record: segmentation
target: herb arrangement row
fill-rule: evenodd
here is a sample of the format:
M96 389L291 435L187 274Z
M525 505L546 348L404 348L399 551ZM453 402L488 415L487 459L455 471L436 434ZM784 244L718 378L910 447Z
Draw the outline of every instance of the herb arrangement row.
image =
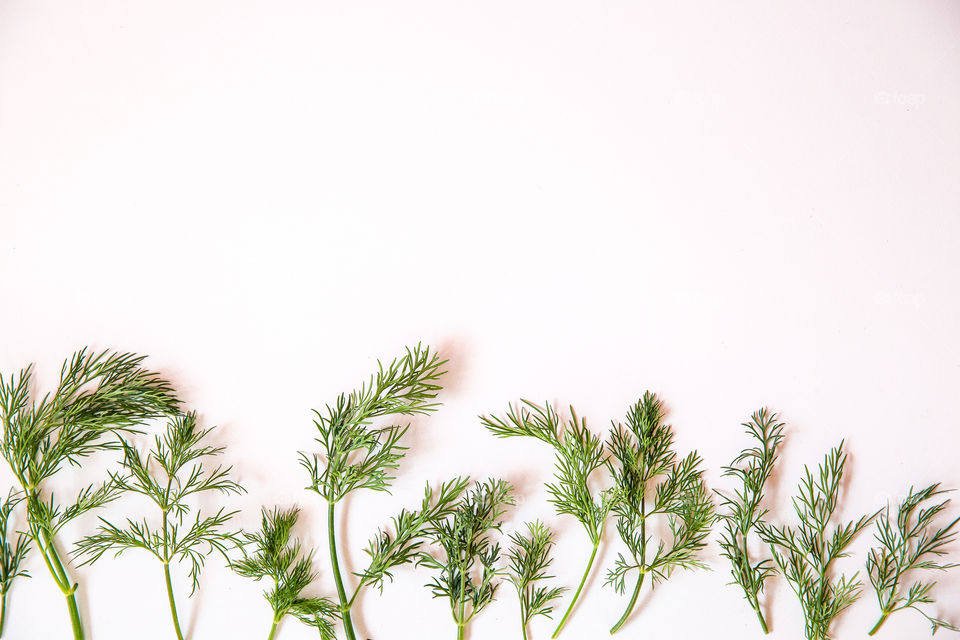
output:
M370 586L381 592L399 567L413 564L428 573L431 595L448 600L458 639L498 594L502 582L510 583L519 601L521 637L526 640L533 619L551 616L567 592L550 574L553 534L541 521L531 522L500 540L505 512L514 504L513 487L503 480L459 477L426 489L419 509L402 510L372 536L365 548L369 564L351 576L341 570L336 505L357 490L387 491L405 451L403 417L434 412L445 360L419 345L377 371L366 383L313 413L319 452L300 455L309 486L327 505L329 565L337 590L329 597L312 595L316 557L291 535L299 514L298 508L264 507L260 531L237 531L230 526L234 511L203 512L195 507L199 494L238 494L245 491L216 460L223 448L203 444L212 429L199 426L196 413L184 411L170 383L143 366L144 357L128 353L79 351L64 363L57 388L36 400L31 390L33 365L0 380L3 455L17 482L0 508L0 636L7 613L7 598L30 553L39 554L65 599L75 640L86 637L77 601L78 585L64 560L64 548L80 566L135 550L152 554L162 564L174 635L183 640L172 580L183 569L195 593L207 558L219 555L238 575L262 582L272 615L268 638L273 639L288 615L315 629L324 640L357 640L352 605ZM555 479L546 486L557 513L577 519L593 549L552 636L556 639L577 606L611 522L626 549L607 572L605 584L626 599L623 615L609 628L612 635L628 623L641 591L669 578L675 570L706 568L700 556L714 524L720 527L720 550L764 633L768 630L763 590L769 580L780 574L798 597L808 640L828 640L832 622L860 597L863 586L857 574L836 576L831 567L863 530L873 527L876 544L865 560L865 570L881 610L872 636L891 614L910 608L924 616L933 630L958 628L932 614L934 582L914 574L959 566L944 560L960 521L944 517L949 501L938 484L910 491L902 504L834 526L846 459L842 441L814 471L806 467L793 503L796 525L774 524L762 502L784 438L784 425L764 409L743 424L752 443L723 469L734 485L731 490L709 492L703 480L703 462L696 452L678 457L660 399L647 391L603 441L571 407L568 419L552 408L523 401L500 416L481 416L481 422L495 437L534 437L556 452ZM64 503L46 486L55 475L101 451L116 451L120 466ZM77 541L63 540L63 528L69 522L131 493L146 496L155 506L153 513L129 513L123 520L102 518L99 528ZM133 440L157 417L168 421L147 452L139 450ZM665 522L668 535L660 539L648 522Z

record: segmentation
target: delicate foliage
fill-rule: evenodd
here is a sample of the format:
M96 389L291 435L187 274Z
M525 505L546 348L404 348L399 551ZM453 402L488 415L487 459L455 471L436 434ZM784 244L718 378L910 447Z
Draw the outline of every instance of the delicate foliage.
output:
M111 484L121 491L145 495L156 505L161 515L160 527L152 528L147 519L138 520L128 519L124 527L119 527L101 517L102 525L96 533L81 540L77 546L78 555L85 558L82 564L94 562L109 551L118 556L125 551L138 548L150 552L166 565L174 560L190 562L191 596L196 590L206 556L216 552L226 558L230 548L240 546L241 542L236 533L224 529L234 513L219 509L216 514L205 517L198 513L193 523L184 521L191 508L187 499L203 492L231 493L240 494L244 489L229 478L231 468L204 469L203 460L222 454L223 448L201 445L212 429L198 428L196 414L192 412L172 417L162 438L157 436L149 453L144 458L128 441L120 441L124 454L124 474L111 473Z
M664 424L662 402L653 394L648 392L629 410L626 425L616 424L611 431L608 447L617 464L612 468L619 498L614 507L617 518L617 529L629 552L629 557L619 554L614 567L608 572L607 581L619 593L625 593L627 576L636 571L639 575L633 596L624 615L613 629L614 632L625 622L635 602L644 577L649 573L655 584L667 578L675 568L692 569L706 567L696 555L705 545L714 517L714 508L702 480L701 459L695 452L678 461L672 449L673 435L670 426ZM661 540L650 554L653 537L647 526L648 519L655 515L665 516L670 532L670 541ZM650 485L659 478L652 490Z
M592 543L597 544L602 534L603 527L614 501L614 493L609 490L591 491L589 480L595 472L608 466L601 440L587 428L586 420L578 418L574 409L570 408L571 420L565 423L550 406L542 407L525 400L517 407L511 406L506 417L482 416L480 421L497 437L527 436L536 438L552 446L556 453L556 482L546 485L558 513L572 515L583 525Z
M876 517L876 513L835 527L829 536L827 530L838 502L846 457L842 443L830 451L821 465L816 478L807 467L793 503L799 522L797 527L777 527L764 522L757 522L757 529L762 540L769 544L776 564L800 600L804 615L806 637L810 640L828 640L831 623L844 610L857 600L862 589L857 575L833 578L830 571L833 561L848 555L845 550L855 537Z
M490 540L491 533L500 530L502 516L507 506L513 504L510 485L504 481L491 479L467 491L451 515L433 522L427 533L432 542L441 548L437 558L427 552L420 555L419 563L437 573L429 585L435 597L447 597L454 620L459 627L463 627L494 599L498 585L500 549L499 544Z
M170 384L157 374L141 367L144 356L106 351L94 352L82 349L64 363L57 388L37 401L31 400L32 365L7 378L0 375L0 418L3 428L2 452L23 492L26 503L29 532L58 586L66 597L76 640L84 637L74 593L78 585L68 576L56 549L55 536L66 523L115 499L120 489L112 482L91 485L81 490L74 501L63 507L52 492L45 493L43 484L66 465L79 465L82 459L100 451L115 449L120 445L104 437L111 433L133 432L149 419L174 413L179 405Z
M725 467L723 475L737 479L740 484L731 496L718 492L722 500L718 518L724 525L720 540L722 555L732 563L731 573L736 584L740 585L750 605L757 614L764 632L768 629L762 613L759 598L766 580L777 572L773 560L765 558L754 563L749 556L748 547L750 533L763 521L768 511L759 505L764 497L764 487L772 472L777 459L777 450L783 438L783 423L777 422L777 415L768 413L766 409L760 409L751 416L751 420L743 425L750 436L758 443L754 446L744 450L735 458L731 466Z
M553 636L558 635L574 608L590 574L602 537L607 518L617 499L616 490L592 488L590 482L596 472L611 469L601 440L588 429L585 420L578 418L574 409L570 406L571 420L565 423L550 406L541 407L524 399L518 407L511 406L505 418L493 416L481 416L481 422L490 432L499 437L511 437L524 436L536 438L550 445L556 453L555 482L546 485L558 513L574 516L584 528L592 544L593 549L578 587Z
M323 496L328 503L328 533L332 566L347 640L356 640L350 610L362 587L373 584L382 589L384 580L392 578L391 569L412 560L420 543L426 521L433 507L429 507L430 490L421 513L403 512L394 520L397 531L395 539L381 530L368 550L372 560L367 570L359 574L361 581L350 597L339 567L335 530L335 504L350 492L360 489L389 492L395 470L407 450L400 443L410 425L374 426L373 421L390 416L429 414L439 405L434 401L441 387L436 381L443 375L442 366L446 363L428 349L418 345L386 366L378 362L378 371L368 382L350 393L341 393L336 402L315 413L314 423L321 436L316 439L323 453L313 455L301 454L301 464L310 476L309 489ZM438 503L441 510L451 487L444 485Z
M441 388L436 382L443 373L441 367L446 363L428 349L418 345L386 367L378 363L379 369L369 382L348 394L342 393L333 405L326 405L324 412L316 411L314 423L320 433L317 441L323 450L321 456L301 454L301 463L311 476L310 488L324 496L330 502L336 502L353 490L364 488L379 491L387 491L393 479L392 474L407 449L399 444L409 425L372 426L371 421L384 416L426 414L438 406L432 402Z
M892 613L905 609L914 609L923 615L931 625L932 634L942 628L956 631L960 629L943 620L930 616L917 605L933 604L934 600L930 593L936 582L914 581L905 592L902 584L907 573L916 570L935 570L944 571L960 565L940 561L946 553L946 547L956 539L959 517L937 528L933 522L947 507L949 500L928 504L948 491L939 489L939 483L918 491L910 489L906 498L899 506L895 520L891 518L889 504L877 521L876 540L881 544L870 551L866 564L868 576L876 592L881 611L881 618L874 630Z
M562 595L564 588L558 587L537 586L537 583L553 578L547 573L552 562L551 553L553 546L552 531L542 523L538 521L527 524L527 535L516 532L510 535L511 546L507 553L508 565L506 572L507 580L511 582L517 590L520 606L524 637L526 638L526 628L532 618L539 615L550 617L553 610L553 602Z
M270 604L274 614L274 627L285 615L292 615L307 625L316 627L325 640L335 638L333 622L339 615L338 607L332 600L322 597L306 597L302 594L318 576L312 567L312 551L302 555L300 541L291 535L300 511L295 507L287 510L275 508L271 511L263 509L261 530L256 533L242 533L247 543L253 548L252 553L245 550L245 557L231 565L239 575L257 580L268 579L274 583L264 591L264 597Z
M21 567L29 552L29 537L22 533L16 533L16 542L11 542L10 520L13 512L18 503L22 501L22 497L11 490L7 498L0 506L0 598L3 602L0 606L0 636L2 634L6 609L6 598L12 587L14 580L19 577L29 577L28 572Z
M356 593L363 587L369 585L375 586L382 592L385 580L393 580L392 569L416 561L421 557L421 548L435 523L453 514L458 507L456 502L466 489L469 482L468 478L457 478L441 484L435 499L434 492L428 483L419 510L401 510L399 514L392 518L392 532L382 529L371 539L365 551L370 559L367 567L364 571L356 573L360 580Z

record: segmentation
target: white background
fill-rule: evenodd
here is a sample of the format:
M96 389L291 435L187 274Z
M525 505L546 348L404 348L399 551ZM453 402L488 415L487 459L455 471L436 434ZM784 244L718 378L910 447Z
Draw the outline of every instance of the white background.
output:
M310 411L360 383L376 364L423 340L450 359L442 410L415 423L393 497L360 493L347 504L348 567L358 568L366 540L394 512L417 501L424 482L461 474L502 476L516 483L523 500L505 529L540 516L558 531L556 574L574 587L589 550L579 524L553 514L542 485L552 474L552 455L540 443L496 440L479 425L477 414L502 412L519 397L574 406L599 433L648 388L666 400L681 455L696 447L705 459L711 487L728 487L718 472L747 442L739 424L761 405L779 412L788 425L783 460L770 496L778 521L793 522L788 501L802 470L845 437L850 456L839 517L851 519L903 495L911 484L958 486L960 226L960 4L950 1L328 3L324 2L18 2L0 3L0 364L7 373L36 361L39 392L53 384L63 358L82 345L145 352L215 431L248 494L229 503L243 511L237 525L256 526L261 504L302 505L301 537L320 550L318 593L334 593L325 558L325 513L297 464L297 451L314 449ZM712 543L705 555L714 571L680 574L645 596L623 637L760 638L760 630ZM172 638L159 563L135 553L75 571L90 639ZM175 571L183 622L193 638L266 638L271 616L257 586L213 560L198 595L188 600L185 571ZM354 615L364 639L452 638L456 632L442 601L430 599L424 573L403 569L382 596L366 594ZM10 596L8 638L67 638L71 631L62 598L36 554ZM626 600L600 584L619 547L609 535L594 579L562 638L603 638ZM516 600L506 585L497 601L474 622L472 638L518 637ZM801 638L800 607L779 579L770 590L772 638ZM878 611L871 590L834 627L836 639L863 638ZM929 630L918 614L891 617L880 638L923 638ZM947 576L938 590L941 614L960 621L960 578ZM60 480L64 491L102 472L91 465L86 475L67 471ZM278 638L316 637L291 618ZM118 520L141 506L122 501L103 513ZM868 534L843 568L862 569ZM71 542L96 524L92 516L64 533ZM548 638L553 622L539 620L532 637Z

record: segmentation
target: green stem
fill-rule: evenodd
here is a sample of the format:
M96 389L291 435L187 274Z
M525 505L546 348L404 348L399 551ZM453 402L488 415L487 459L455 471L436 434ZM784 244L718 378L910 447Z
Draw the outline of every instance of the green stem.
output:
M57 552L51 536L44 530L43 535L46 542L46 550L44 554L47 565L65 596L73 630L74 640L84 640L85 636L83 631L75 595L78 586L75 582L72 586Z
M554 639L558 637L566 621L570 615L585 584L589 575L597 553L600 542L599 536L593 547L591 555L585 571L578 587L568 608L552 636Z
M77 603L75 598L75 594L72 592L66 596L68 608L70 614L74 637L75 640L84 640L84 633L81 624Z
M457 627L458 630L457 635L457 640L463 640L464 636L464 627L465 625L458 624Z
M760 624L764 634L768 634L769 630L767 624L759 606L759 603L755 608L754 608Z
M348 601L340 570L336 545L335 528L335 503L328 500L328 538L332 569L335 581L340 604L341 613L344 629L348 640L356 640L354 629L350 612L352 601Z
M868 633L868 635L872 636L878 631L885 621L889 614L884 611L881 616L877 622L874 626Z
M2 637L3 629L5 618L6 606L7 598L7 594L4 590L0 596L0 615L0 637Z
M610 630L611 635L612 634L616 633L625 623L629 617L637 601L646 573L641 571L640 576L637 582L634 590L626 608L622 616Z
M166 509L163 509L162 523L163 535L163 564L166 586L171 613L175 630L178 640L183 640L183 637L179 622L176 604L173 591L169 566L168 535L167 527L168 523L168 513ZM172 478L168 483L167 493L169 493L170 487L172 483Z
M274 618L268 638L268 640L273 640L274 638L277 627L278 626L279 618Z
M527 621L522 610L521 609L521 614L522 636L523 640L528 640L527 625Z
M178 618L178 614L173 592L170 572L168 563L164 561L163 565L166 585L170 609L175 630L178 640L183 640L183 636L181 630Z

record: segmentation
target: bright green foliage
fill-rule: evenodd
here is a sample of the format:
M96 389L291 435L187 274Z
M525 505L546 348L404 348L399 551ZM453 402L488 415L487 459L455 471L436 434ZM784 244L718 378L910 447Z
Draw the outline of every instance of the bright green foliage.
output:
M145 495L156 505L160 513L160 527L156 528L145 518L141 520L128 519L123 527L119 527L101 517L102 525L96 533L81 540L77 545L78 555L85 558L81 564L95 563L104 553L111 552L116 556L130 549L140 549L150 552L163 564L165 580L175 631L179 640L183 638L179 623L170 575L169 565L174 561L190 563L191 596L199 586L199 576L206 557L216 551L226 559L229 548L242 545L236 533L224 529L235 512L225 512L222 508L215 514L204 517L198 512L194 522L185 521L191 509L188 499L210 492L226 494L243 492L242 486L229 479L231 468L218 467L205 472L202 462L206 459L219 455L224 449L200 444L212 429L200 429L194 412L171 417L164 436L155 436L153 449L144 457L128 441L122 440L124 455L124 474L111 474L112 484L121 491Z
M564 422L548 404L545 408L525 400L517 408L511 406L505 418L481 416L481 422L497 437L526 436L536 438L552 446L556 453L556 481L546 485L558 513L574 516L584 528L592 544L592 552L579 586L553 637L559 634L575 606L589 575L601 541L604 527L615 500L616 492L610 489L591 489L590 479L598 470L610 468L601 440L588 429L585 420L578 417L571 406L571 420Z
M714 507L702 480L701 459L695 452L678 461L673 450L673 434L670 426L663 424L663 403L648 391L628 412L626 425L616 423L611 432L608 446L612 456L618 463L612 468L619 498L614 507L617 518L617 529L629 552L629 557L619 554L614 567L608 573L606 583L612 585L618 593L625 593L627 576L634 572L638 574L633 594L623 615L610 631L615 632L626 622L635 604L646 575L650 574L654 584L666 579L677 568L687 569L706 568L696 554L705 546L714 516ZM660 540L653 549L653 536L646 523L652 516L665 516L671 535L669 541Z
M14 508L24 499L11 489L7 498L0 506L0 637L2 635L6 614L7 597L14 581L18 577L26 577L30 576L21 566L29 552L29 537L23 533L16 533L16 543L10 543L10 521Z
M420 512L403 512L394 520L396 539L381 531L368 548L371 558L369 568L356 574L361 578L352 595L348 594L340 568L336 541L335 506L344 496L358 489L389 491L394 473L407 448L400 444L410 425L375 426L372 421L392 416L428 414L438 406L434 401L441 388L437 381L442 375L445 362L427 348L418 345L386 366L378 362L378 371L368 382L350 393L341 393L336 402L315 413L314 423L321 436L316 439L323 453L312 455L301 454L301 463L310 476L309 489L324 497L328 504L328 535L331 563L336 584L344 628L348 640L357 640L350 611L361 590L371 583L381 588L385 577L390 578L392 568L413 561L430 519L445 515L465 484L459 480L443 485L435 504L430 502L430 489Z
M552 561L551 554L553 543L552 533L548 527L539 521L527 524L527 536L515 531L510 537L512 544L507 553L509 562L506 572L506 577L515 587L519 597L523 639L527 640L527 628L531 620L538 615L550 617L553 610L552 602L561 596L564 588L558 587L536 586L539 582L553 578L547 572Z
M877 513L865 516L856 521L835 526L831 535L827 531L838 502L846 457L842 444L831 450L820 467L816 478L807 467L799 488L799 495L793 498L794 508L800 523L795 527L777 527L764 522L758 522L757 529L762 540L769 544L777 566L798 597L804 614L806 639L811 640L830 640L829 631L832 621L843 611L859 598L862 586L856 574L852 576L842 575L835 580L831 575L831 566L834 561L848 555L845 550L855 537L876 517Z
M430 540L441 548L437 558L427 552L421 553L418 563L438 573L429 584L434 597L446 597L450 603L451 613L458 630L458 638L463 638L465 629L471 620L493 601L498 586L500 545L490 539L491 532L500 531L502 518L506 507L513 504L512 487L504 481L491 479L467 491L449 516L434 521L426 532Z
M302 594L318 576L312 567L312 552L302 555L300 541L292 536L292 530L298 520L299 510L295 507L287 510L275 508L271 511L263 509L261 530L256 533L242 533L248 544L253 547L252 554L245 549L245 557L231 565L238 574L258 581L265 578L273 582L264 592L264 596L270 604L274 614L269 639L273 639L279 623L286 615L292 615L308 626L316 627L324 640L335 640L333 621L339 615L338 608L334 602L324 597L306 597Z
M723 475L736 478L740 483L731 496L717 491L723 501L717 518L725 524L720 541L723 556L731 561L731 573L736 584L740 585L764 632L768 630L759 599L766 580L777 572L771 559L765 558L754 563L749 554L748 545L750 534L764 518L769 510L760 507L764 494L764 487L772 472L777 458L777 450L783 438L783 423L777 422L777 415L768 413L766 409L760 409L751 416L751 420L743 425L750 436L758 443L754 446L744 450L734 459L731 466L724 467Z
M941 628L958 631L957 627L927 614L917 605L934 603L931 592L936 582L914 581L905 592L901 583L909 571L929 569L944 571L960 565L940 561L948 545L956 539L959 517L940 527L935 527L934 520L948 507L949 499L921 506L948 492L935 484L916 492L911 487L905 500L899 505L895 521L891 517L889 504L877 521L876 539L881 545L870 550L866 563L867 573L876 592L882 615L870 633L874 634L890 614L905 609L914 609L923 615L931 625L932 634Z
M385 367L378 362L378 371L368 383L349 393L342 393L333 405L326 405L324 412L316 411L314 423L321 436L316 439L323 451L321 456L301 454L301 464L307 469L311 479L309 488L323 496L329 503L335 503L352 491L363 488L378 491L388 491L393 478L390 474L396 469L407 448L399 444L410 425L392 425L373 427L372 421L386 416L427 414L439 405L433 402L442 386L435 383L443 373L441 367L446 363L428 349L418 346Z
M100 451L116 449L121 445L105 437L113 433L134 431L149 419L176 412L178 403L169 382L142 367L143 356L105 351L96 353L83 349L63 364L57 389L32 402L29 390L32 376L32 365L7 379L0 375L0 419L3 425L2 453L25 495L29 533L56 583L66 598L75 639L84 637L75 595L78 586L68 574L57 549L57 535L68 522L115 499L120 490L113 481L89 486L80 491L74 501L64 506L45 487L45 482L67 465L79 466L84 458Z
M415 562L421 557L421 549L434 523L447 517L455 511L458 499L467 488L470 480L461 477L442 483L437 493L427 484L419 509L413 510L404 509L396 516L391 519L393 533L383 528L370 540L365 550L370 559L367 568L355 574L360 581L348 604L353 603L360 591L367 586L373 586L382 592L386 580L393 580L392 569Z

